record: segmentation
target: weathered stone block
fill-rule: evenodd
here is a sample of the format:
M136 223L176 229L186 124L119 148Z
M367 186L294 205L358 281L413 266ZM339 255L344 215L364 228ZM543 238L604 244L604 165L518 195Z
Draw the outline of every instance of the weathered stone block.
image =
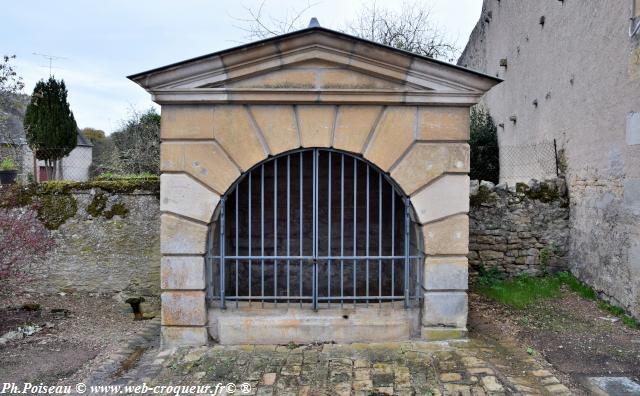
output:
M428 186L423 190L411 197L411 202L417 214L419 222L422 224L443 218L444 217L459 213L467 213L469 210L469 177L466 175L452 175L446 174Z
M467 328L435 327L421 327L421 338L427 341L439 341L466 338L467 334Z
M226 151L244 172L266 158L267 154L266 150L259 138L259 134L254 125L247 110L244 106L230 105L224 106L216 106L213 113L213 126L214 136L216 140Z
M182 327L162 326L161 331L161 349L170 348L176 346L185 346L189 345L194 346L200 346L208 344L208 337L206 329L204 326L200 327Z
M372 77L362 73L358 73L351 70L339 69L325 69L322 73L318 73L319 82L322 89L391 89L398 88L398 84L391 83L390 81Z
M178 143L170 142L165 142L161 144L161 171L184 171L201 181L218 193L223 194L228 188L240 175L238 168L230 160L218 144L214 142L182 142Z
M330 147L332 136L336 112L336 107L329 105L313 105L311 106L300 106L297 108L300 133L301 147Z
M424 247L426 254L430 255L445 254L455 254L464 255L468 254L469 244L469 222L467 214L463 214L454 216L422 226L422 230L424 241Z
M391 173L392 178L399 184L406 194L410 195L420 188L441 175L446 172L451 173L469 173L469 168L470 156L469 145L465 143L454 144L440 143L416 143L400 161Z
M448 292L426 292L424 295L424 308L422 320L423 326L446 326L460 328L465 328L467 319L468 307L467 292Z
M427 257L425 261L424 282L423 280L424 287L428 290L466 290L468 286L468 265L466 257Z
M202 224L193 222L186 219L167 214L161 214L161 253L166 254L204 254L206 250L206 243L208 231L208 227Z
M421 140L456 140L465 141L469 139L470 129L470 115L469 108L465 107L419 107L419 114L418 137Z
M269 73L246 79L243 79L237 82L229 84L229 86L243 88L277 88L281 89L286 88L298 89L305 88L316 88L317 72L313 70L305 69L299 69L291 68L285 70L273 71Z
M173 174L165 173L161 175L160 191L161 189L160 207L161 211L167 211L205 222L210 222L214 210L220 199L218 195L196 181L186 174Z
M415 133L416 123L416 115L417 111L415 107L389 107L382 116L372 138L371 142L365 152L364 156L383 170L387 171L406 150L413 141Z
M293 106L285 105L253 105L250 109L265 139L270 152L273 156L277 154L300 147L300 139Z
M205 268L204 257L200 256L164 256L161 260L161 286L163 289L184 290L205 290Z
M205 326L207 317L205 295L205 291L164 291L161 296L162 306L161 310L162 324L172 326Z
M163 105L161 112L161 135L162 139L213 139L213 106L209 105Z
M369 137L382 110L382 106L352 106L346 105L339 107L335 127L333 147L339 149L354 153L361 153L368 137Z

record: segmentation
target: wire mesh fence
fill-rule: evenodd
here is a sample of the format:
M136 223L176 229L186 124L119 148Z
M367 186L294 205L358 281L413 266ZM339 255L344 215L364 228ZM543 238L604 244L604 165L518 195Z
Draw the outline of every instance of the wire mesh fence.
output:
M4 145L0 150L0 161L3 165L3 170L15 173L15 181L24 182L59 180L67 180L84 181L89 179L94 165L92 146L77 146L71 150L56 148L39 149L36 154L27 145L11 146Z
M518 182L525 182L532 179L543 180L557 177L559 172L558 165L558 154L555 140L538 142L534 144L520 145L514 145L488 146L472 147L471 178L473 179L490 181L495 183L502 182L509 184L514 184ZM499 159L499 168L495 160L495 153ZM472 155L475 150L476 156Z

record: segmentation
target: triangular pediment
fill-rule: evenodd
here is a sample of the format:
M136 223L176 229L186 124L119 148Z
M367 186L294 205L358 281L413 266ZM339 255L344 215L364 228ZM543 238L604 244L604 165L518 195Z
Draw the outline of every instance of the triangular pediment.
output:
M459 104L474 104L483 93L499 81L495 78L452 65L416 55L322 28L310 28L304 30L201 57L128 77L151 92L158 103L187 101L206 102L263 102L276 101L299 102L389 102Z

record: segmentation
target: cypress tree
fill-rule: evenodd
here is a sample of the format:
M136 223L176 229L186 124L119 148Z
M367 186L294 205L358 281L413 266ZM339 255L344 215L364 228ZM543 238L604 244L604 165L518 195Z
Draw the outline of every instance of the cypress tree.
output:
M26 110L24 123L27 140L29 146L38 160L44 160L54 179L58 161L67 155L76 147L78 128L67 99L67 90L63 80L58 81L52 77L47 80L40 80L36 85Z
M498 183L500 174L499 157L499 147L498 142L497 129L492 118L488 112L482 108L476 107L472 107L470 117L471 122L470 129L470 158L471 164L470 175L471 179L490 181L494 183Z

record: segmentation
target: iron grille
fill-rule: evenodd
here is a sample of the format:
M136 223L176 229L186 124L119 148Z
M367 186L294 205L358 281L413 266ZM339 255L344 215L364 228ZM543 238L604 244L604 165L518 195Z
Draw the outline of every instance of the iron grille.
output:
M230 302L237 307L241 302L272 306L296 304L313 308L352 305L363 305L401 302L405 308L420 299L423 256L417 227L413 226L409 201L381 171L356 156L328 149L307 149L272 158L250 170L221 198L217 220L210 227L207 258L208 296L210 304L223 308Z

